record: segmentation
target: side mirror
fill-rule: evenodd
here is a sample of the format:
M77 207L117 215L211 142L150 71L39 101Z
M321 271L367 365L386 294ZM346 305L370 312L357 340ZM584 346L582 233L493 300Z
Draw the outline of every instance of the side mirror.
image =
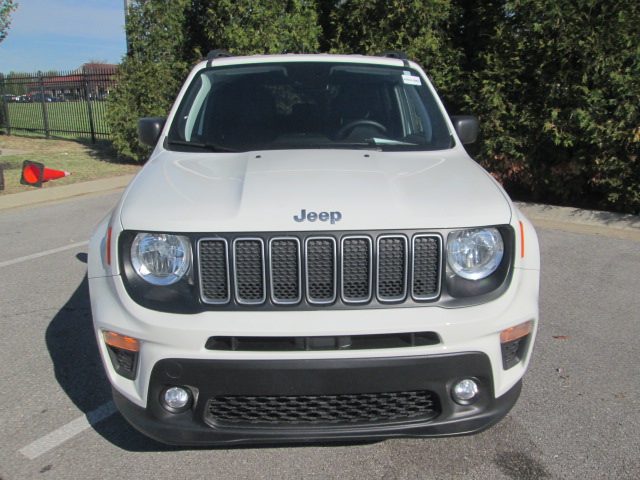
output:
M139 120L137 129L139 140L144 144L155 147L167 119L160 117L152 117L150 118L143 118Z
M469 144L473 143L477 140L479 123L478 118L474 116L462 115L452 115L451 118L454 128L462 144Z

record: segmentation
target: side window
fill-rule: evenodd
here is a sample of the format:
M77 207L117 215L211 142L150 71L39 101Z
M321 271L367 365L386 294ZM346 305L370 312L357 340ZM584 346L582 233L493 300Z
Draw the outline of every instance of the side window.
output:
M421 137L427 142L431 141L433 133L430 118L418 93L414 87L406 87L402 85L398 85L395 92L401 112L402 122L405 137L412 135L416 135Z
M205 110L206 101L211 91L211 81L209 77L205 75L200 75L200 88L195 89L197 92L187 116L187 119L185 127L185 141L191 141L194 134L197 136L202 136L203 124L202 126Z
M178 129L178 136L183 140L188 141L192 141L194 136L197 137L202 135L204 112L207 98L211 90L211 80L205 75L200 75L192 84L190 89L182 102L182 106L177 115L178 121L177 125Z
M415 128L412 122L411 113L408 104L409 103L407 98L405 89L401 86L397 85L394 89L395 96L397 100L399 108L401 120L402 128L403 129L402 136L405 137L409 135L415 131Z
M412 133L418 133L424 136L425 141L430 142L433 136L433 132L430 117L415 87L410 87L406 89L409 100L411 115L415 129Z
M408 117L410 129L410 134L417 133L421 133L424 131L421 120L416 110L416 103L413 101L408 101ZM410 92L405 91L408 97L411 97Z
M404 137L404 131L402 127L402 114L399 103L396 98L394 90L396 86L390 82L385 84L384 90L381 92L384 109L386 112L387 121L386 125L388 129L391 138L396 138L396 139Z

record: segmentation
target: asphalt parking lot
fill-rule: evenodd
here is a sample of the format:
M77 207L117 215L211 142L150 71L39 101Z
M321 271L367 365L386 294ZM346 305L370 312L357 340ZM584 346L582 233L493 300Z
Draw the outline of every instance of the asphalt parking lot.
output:
M41 478L136 479L184 478L245 479L469 479L568 479L640 479L640 351L637 334L640 311L640 229L618 229L604 221L586 225L561 216L548 216L536 222L542 248L541 323L533 358L519 402L506 419L492 429L475 436L423 440L401 439L375 443L336 445L285 445L275 448L197 449L169 447L150 440L133 430L114 409L93 336L86 278L87 241L96 223L117 202L117 193L0 212L0 372L0 476L2 480Z

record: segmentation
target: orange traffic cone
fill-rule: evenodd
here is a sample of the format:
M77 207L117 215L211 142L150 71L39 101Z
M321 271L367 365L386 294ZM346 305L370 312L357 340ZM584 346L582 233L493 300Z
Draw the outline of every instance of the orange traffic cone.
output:
M41 187L42 183L61 178L71 175L71 173L62 171L45 168L43 164L26 160L23 163L22 174L20 183L24 185L29 185L37 187Z

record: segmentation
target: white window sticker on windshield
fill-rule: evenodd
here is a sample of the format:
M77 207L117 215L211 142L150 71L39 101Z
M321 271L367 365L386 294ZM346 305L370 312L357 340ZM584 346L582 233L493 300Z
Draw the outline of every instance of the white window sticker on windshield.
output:
M421 81L420 77L416 76L408 75L403 75L402 78L404 83L410 85L421 85Z
M402 81L408 85L422 85L422 81L421 83L420 78L412 75L403 75L402 77Z

